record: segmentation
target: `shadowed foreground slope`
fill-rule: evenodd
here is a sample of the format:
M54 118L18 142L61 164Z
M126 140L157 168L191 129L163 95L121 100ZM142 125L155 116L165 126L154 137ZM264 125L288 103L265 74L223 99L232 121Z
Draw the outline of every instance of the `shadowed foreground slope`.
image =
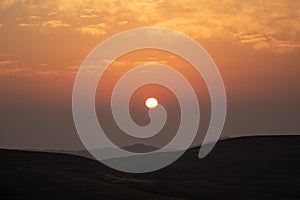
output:
M107 167L96 161L79 156L51 153L30 152L13 150L0 150L1 161L0 172L0 199L202 199L300 199L300 136L268 136L264 137L248 137L228 139L218 142L213 151L205 159L197 159L198 148L192 149L187 152L177 161L168 167L153 173L141 174L130 174L118 172Z

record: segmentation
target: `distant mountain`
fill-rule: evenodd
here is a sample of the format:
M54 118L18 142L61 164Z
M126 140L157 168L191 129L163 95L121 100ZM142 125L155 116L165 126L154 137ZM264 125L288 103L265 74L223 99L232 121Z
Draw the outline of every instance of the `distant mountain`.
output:
M121 148L130 152L141 153L143 153L152 152L157 150L160 148L153 146L147 145L139 143L140 144L136 144L125 146L124 146ZM47 150L42 150L44 152L59 153L76 155L92 159L95 159L88 150L55 150L49 149ZM94 151L100 151L105 154L108 156L104 159L111 159L112 157L112 155L118 155L115 148L99 148L97 149L91 149ZM165 152L179 151L177 149L166 149ZM221 140L230 139L230 137L223 137L219 139ZM29 149L27 150L34 151L41 151L41 150ZM124 156L120 155L116 157L122 157Z
M123 173L109 168L97 161L78 156L53 153L21 151L13 150L0 150L1 163L0 168L0 199L111 199L213 199L244 199L248 200L256 199L293 200L300 199L300 136L259 136L251 137L235 138L219 141L211 153L203 159L197 159L199 148L190 149L178 160L166 168L152 173L136 174Z
M138 153L142 153L155 151L159 149L160 148L152 146L141 144L133 144L135 145L125 146L124 145L123 149L129 151Z
M130 152L141 153L152 152L157 150L160 148L152 146L141 144L132 144L134 145L125 146L121 148L123 149ZM94 159L94 157L90 154L88 150L71 151L65 150L44 150L44 152L59 153L69 154L81 156L92 159ZM97 149L93 149L91 150L95 152L100 151L108 156L104 159L110 159L115 156L112 155L114 155L119 155L116 157L123 157L123 155L122 154L118 154L118 150L117 150L114 148L99 148ZM30 150L33 151L38 151L36 150ZM171 151L170 149L166 151Z

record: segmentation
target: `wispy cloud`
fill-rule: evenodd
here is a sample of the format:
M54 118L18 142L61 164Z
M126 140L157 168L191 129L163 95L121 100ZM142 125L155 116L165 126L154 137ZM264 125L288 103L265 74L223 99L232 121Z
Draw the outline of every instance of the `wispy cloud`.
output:
M48 66L48 64L43 63L29 66L25 66L21 65L19 61L12 61L9 60L5 61L0 61L0 76L6 75L11 76L11 75L32 76L37 76L35 75L44 76L42 75L51 76L56 76L60 75L69 76L74 76L78 70L79 66L69 66L62 68L64 69L55 68Z
M123 21L119 21L118 24L119 25L123 26L124 25L128 24L128 21L124 20Z
M60 20L46 20L48 21L44 21L41 25L44 27L55 27L53 28L60 27L70 27L70 24L66 23L64 23Z
M105 35L106 33L105 28L106 30L106 23L101 23L97 24L92 24L83 26L75 29L75 30L79 31L84 34L89 34L93 36Z
M45 28L53 28L66 27L70 27L71 25L67 23L65 23L60 20L49 20L45 21L32 23L19 23L18 26L23 27L40 27L41 29L41 30Z
M30 59L26 58L28 64L38 65L30 55L40 54L41 50L45 54L51 52L53 57L41 56L41 62L52 62L57 47L55 42L59 43L60 47L65 49L72 48L76 50L76 46L80 46L80 54L72 50L72 54L76 54L77 58L71 56L67 59L74 59L68 63L59 64L63 59L59 57L54 65L74 66L74 60L83 57L83 50L88 51L91 47L85 40L92 41L91 46L117 32L133 28L154 26L173 29L184 33L199 41L212 41L221 39L229 42L231 48L244 47L252 51L265 51L283 54L298 51L300 47L300 1L288 0L261 1L257 0L250 1L230 0L219 1L203 0L145 0L137 1L133 0L123 1L99 0L92 1L78 0L52 1L48 0L42 1L20 0L1 0L0 5L0 11L5 17L0 19L0 32L1 38L10 38L23 44L27 44L31 41L38 41L31 50L31 54L27 53L28 49L17 46L19 53L31 57ZM48 44L45 38L48 32L53 34L53 43ZM66 41L58 36L70 36ZM58 51L65 56L70 55L64 52ZM5 51L3 45L0 51ZM23 36L17 38L18 33ZM52 70L48 66L47 70Z
M0 67L4 67L19 63L21 61L15 60L0 60Z
M41 16L31 15L33 16L29 16L28 19L31 20L37 20L41 19Z
M155 26L170 28L183 32L197 38L210 38L216 36L235 38L237 45L251 45L254 49L269 48L294 48L298 46L300 31L300 13L298 8L300 7L300 1L287 0L263 1L256 0L251 1L228 0L219 2L206 0L192 0L186 1L180 0L150 1L152 0L135 1L131 0L127 1L115 1L101 0L88 2L81 0L74 2L69 0L63 1L44 1L41 3L23 0L14 0L10 1L6 0L1 2L0 7L7 9L13 6L23 8L22 13L26 12L29 16L17 25L21 27L39 27L43 28L72 27L73 31L78 31L83 34L88 34L94 36L101 36L107 34L109 23L111 29L117 29L122 26L130 24L130 27ZM289 45L278 45L287 41Z
M18 26L23 27L35 27L39 26L39 23L19 23Z

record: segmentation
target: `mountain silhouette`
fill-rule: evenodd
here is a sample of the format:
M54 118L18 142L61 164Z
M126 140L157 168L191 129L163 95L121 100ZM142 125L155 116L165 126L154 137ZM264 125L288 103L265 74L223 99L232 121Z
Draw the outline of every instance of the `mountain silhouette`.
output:
M133 174L120 172L107 167L98 161L79 156L64 154L0 149L1 162L0 169L0 199L104 199L233 199L291 199L300 199L300 136L258 136L256 137L247 137L235 138L219 141L211 153L202 160L197 157L199 148L190 149L179 159L168 167L155 172L140 174ZM132 146L139 149L142 145Z
M160 148L148 145L142 144L138 143L140 144L136 144L128 146L124 146L123 149L129 151L138 153L142 153L155 151L159 149Z

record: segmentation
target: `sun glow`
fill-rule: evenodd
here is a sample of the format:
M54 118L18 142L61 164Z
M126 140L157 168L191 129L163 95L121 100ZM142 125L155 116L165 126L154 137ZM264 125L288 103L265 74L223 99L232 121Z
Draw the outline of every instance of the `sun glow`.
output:
M157 107L158 103L158 100L156 98L150 97L152 98L148 98L145 102L146 107L150 109Z

